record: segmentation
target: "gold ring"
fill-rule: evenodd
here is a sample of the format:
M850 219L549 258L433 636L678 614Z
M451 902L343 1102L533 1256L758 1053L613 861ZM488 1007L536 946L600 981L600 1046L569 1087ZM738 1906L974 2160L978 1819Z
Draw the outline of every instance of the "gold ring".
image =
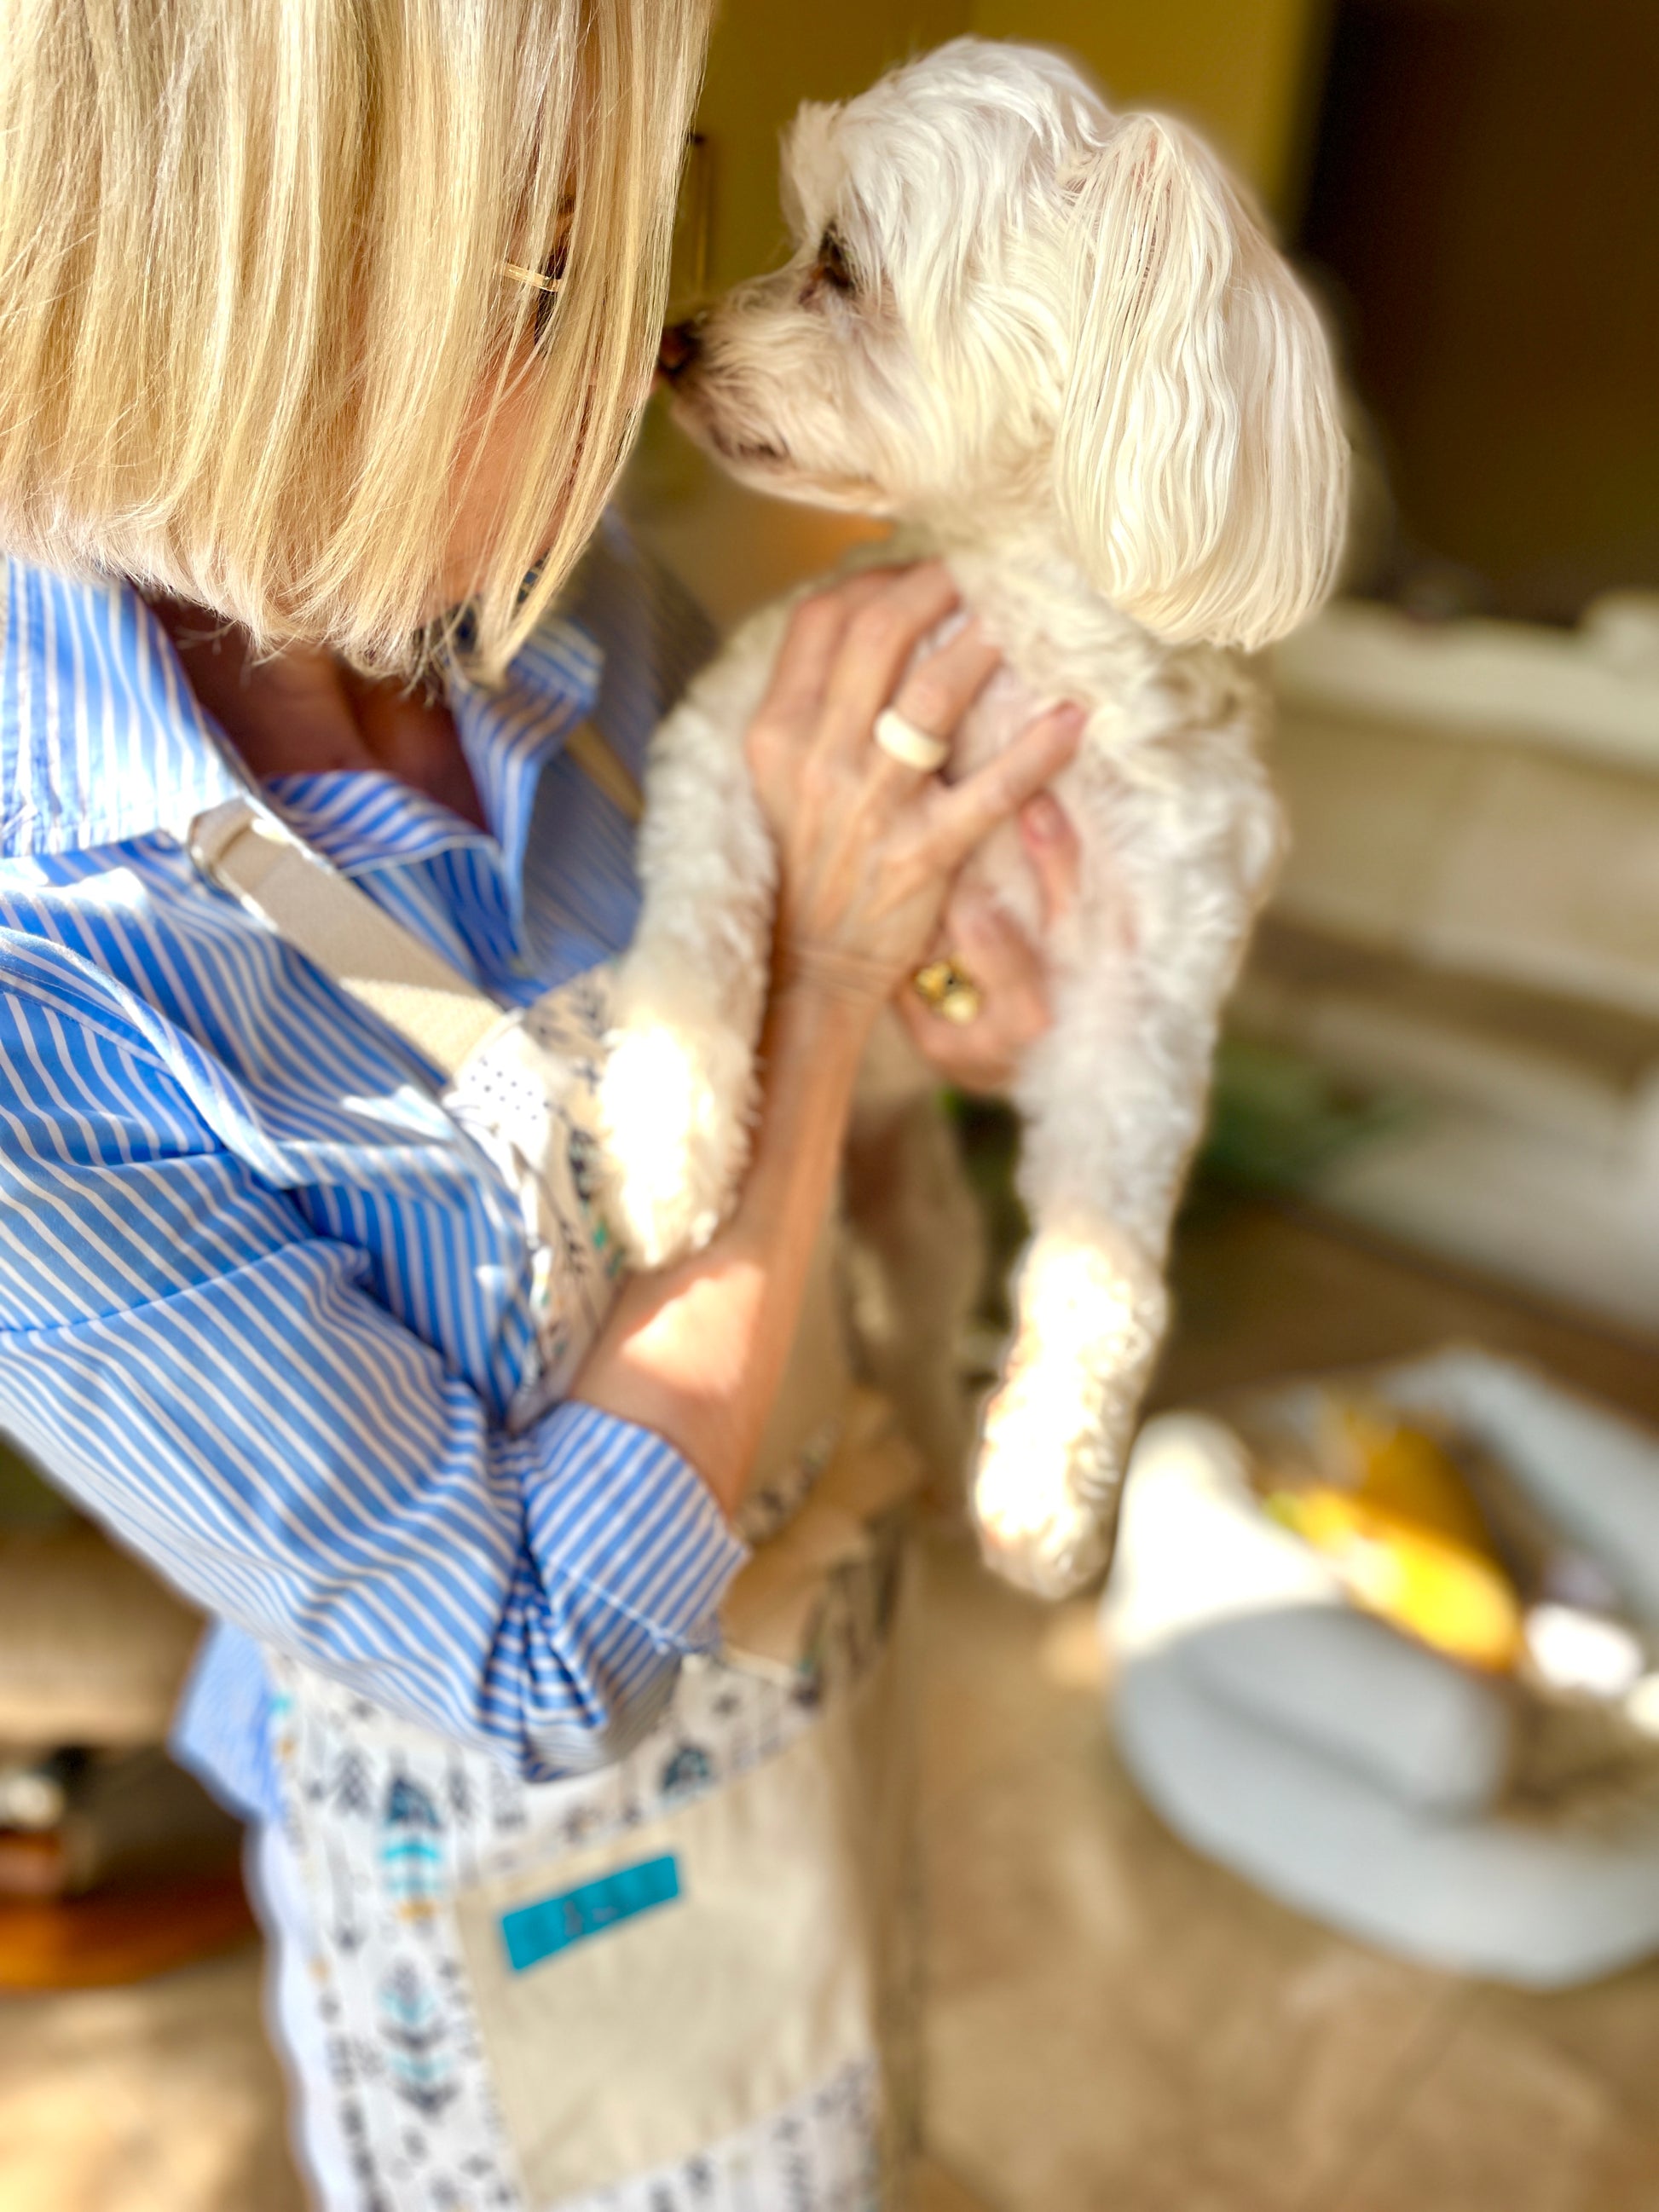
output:
M936 772L950 758L951 744L919 728L890 707L878 714L872 732L877 744L892 758L924 774Z
M927 1006L943 1018L958 1025L966 1025L976 1019L982 1007L982 992L969 974L947 956L927 964L915 973L912 981L915 990Z

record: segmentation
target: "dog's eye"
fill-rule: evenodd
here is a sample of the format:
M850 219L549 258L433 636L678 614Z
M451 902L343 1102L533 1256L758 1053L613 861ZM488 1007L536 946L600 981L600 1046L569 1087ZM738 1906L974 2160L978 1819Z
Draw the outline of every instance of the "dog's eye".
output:
M825 229L819 241L813 273L817 281L844 294L850 294L857 289L856 276L847 258L842 241L833 226Z

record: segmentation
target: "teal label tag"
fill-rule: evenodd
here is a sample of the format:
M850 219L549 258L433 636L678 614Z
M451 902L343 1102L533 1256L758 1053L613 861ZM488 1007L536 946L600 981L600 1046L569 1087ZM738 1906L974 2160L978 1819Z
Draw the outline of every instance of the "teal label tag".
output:
M510 1967L520 1972L568 1948L640 1914L677 1900L681 1893L677 1860L671 1854L635 1864L569 1890L515 1909L501 1917L501 1926Z

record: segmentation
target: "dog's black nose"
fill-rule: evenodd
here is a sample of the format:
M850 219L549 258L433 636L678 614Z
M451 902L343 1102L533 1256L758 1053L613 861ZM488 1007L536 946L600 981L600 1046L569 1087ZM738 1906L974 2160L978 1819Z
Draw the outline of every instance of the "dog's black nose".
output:
M664 331L658 357L658 367L660 373L671 385L678 381L695 364L701 349L701 319L695 317L668 326Z

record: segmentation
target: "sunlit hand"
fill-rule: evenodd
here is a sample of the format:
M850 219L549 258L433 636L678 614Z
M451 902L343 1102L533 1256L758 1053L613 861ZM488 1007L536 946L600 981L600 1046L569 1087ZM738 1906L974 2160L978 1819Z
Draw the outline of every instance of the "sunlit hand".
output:
M1041 714L990 761L952 784L894 758L873 740L873 723L888 702L921 731L947 742L1000 660L973 623L912 664L924 641L957 606L957 588L942 563L930 561L903 570L870 570L811 596L798 605L745 744L757 794L778 849L778 972L835 984L874 1013L916 965L934 934L951 886L968 854L1049 782L1075 754L1085 717L1068 702Z
M928 1006L907 980L894 1002L915 1043L945 1080L967 1091L1006 1091L1022 1056L1051 1027L1052 1012L1042 957L1023 930L983 889L959 879L948 901L931 957L952 957L971 977L981 994L981 1007L971 1024L955 1024ZM1018 816L1022 845L1040 890L1043 934L1070 908L1077 895L1081 853L1075 830L1058 800L1046 792L1028 801Z

